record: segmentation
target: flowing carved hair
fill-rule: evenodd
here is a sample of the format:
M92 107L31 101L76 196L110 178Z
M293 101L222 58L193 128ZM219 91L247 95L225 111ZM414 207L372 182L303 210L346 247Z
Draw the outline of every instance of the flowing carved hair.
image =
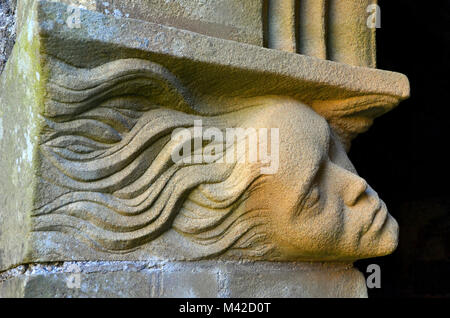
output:
M256 257L266 254L270 248L262 228L266 222L262 212L246 207L246 202L254 187L263 182L257 165L212 162L193 163L173 162L172 154L181 141L171 138L173 131L180 128L193 129L194 121L201 119L205 128L216 127L223 130L237 125L252 113L248 110L205 117L194 110L189 93L173 75L160 65L142 59L125 59L111 62L92 69L75 68L60 61L53 61L59 69L51 79L44 111L45 125L40 148L42 178L56 188L64 190L62 194L44 202L33 212L34 231L59 231L83 241L93 248L111 253L128 253L157 238L171 228L195 244L199 257L217 256L228 251L235 251ZM221 157L231 150L225 146Z

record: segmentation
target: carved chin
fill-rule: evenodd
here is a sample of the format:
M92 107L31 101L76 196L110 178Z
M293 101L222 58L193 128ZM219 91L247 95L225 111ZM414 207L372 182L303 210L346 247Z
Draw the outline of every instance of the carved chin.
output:
M399 233L399 227L397 222L390 214L386 223L381 233L381 237L379 245L379 254L376 256L382 256L387 255L393 253L396 249L398 245Z
M387 218L382 228L375 232L371 233L367 233L361 240L360 248L361 252L361 258L367 258L383 256L388 255L394 252L398 246L399 232L399 227L397 222L389 213Z

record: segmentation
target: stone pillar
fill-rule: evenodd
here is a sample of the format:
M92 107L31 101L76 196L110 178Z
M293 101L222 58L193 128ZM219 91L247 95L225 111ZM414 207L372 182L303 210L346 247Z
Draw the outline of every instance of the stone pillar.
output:
M295 10L296 6L294 0L270 0L268 6L268 48L277 49L289 52L296 52L296 19Z
M264 48L264 7L261 1L62 1L56 2L25 0L18 2L18 39L0 81L0 296L174 297L366 297L364 277L351 266L355 260L390 254L397 246L398 226L374 191L357 175L346 154L353 138L370 127L374 119L390 110L409 95L409 82L403 74L352 65L353 57L339 62L323 59L323 19L314 24L304 9L301 15L308 23L301 46L316 58L282 50ZM314 9L311 14L324 15Z
M369 6L377 4L377 0L329 0L329 18L328 16L329 33L328 43L329 47L329 58L339 62L359 66L376 67L376 43L375 36L376 28L368 28L369 15L372 11Z
M327 8L325 0L304 0L300 2L298 15L299 25L299 41L298 39L299 47L298 52L305 55L312 56L323 59L327 59L327 42L326 44L327 36Z

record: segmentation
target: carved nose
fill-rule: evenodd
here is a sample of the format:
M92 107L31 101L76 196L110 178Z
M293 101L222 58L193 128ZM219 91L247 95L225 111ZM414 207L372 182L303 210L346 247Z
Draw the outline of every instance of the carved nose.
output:
M368 187L368 185L366 181L357 175L341 167L338 167L341 181L343 184L343 192L342 194L344 202L347 206L353 206L359 201L362 196L366 195Z
M366 194L366 191L368 186L366 182L366 181L359 177L354 179L352 184L350 184L349 189L344 197L345 204L349 206L352 206L356 204L362 196Z

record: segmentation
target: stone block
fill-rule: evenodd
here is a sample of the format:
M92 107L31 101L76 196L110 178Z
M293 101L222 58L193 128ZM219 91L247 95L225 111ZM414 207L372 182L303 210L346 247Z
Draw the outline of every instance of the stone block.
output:
M314 265L308 264L290 264L286 265L274 264L268 264L263 272L259 266L249 267L240 271L231 270L227 280L227 286L229 286L229 296L233 298L237 297L276 298L288 298L292 297L311 298L360 298L367 297L367 293L364 276L358 271L351 267L345 266L328 265L318 264Z
M295 2L272 1L264 9L261 1L103 1L77 0L85 9L73 9L71 1L20 1L18 9L18 39L0 82L0 272L0 295L22 297L366 297L364 277L350 265L357 259L387 255L397 247L398 225L374 190L359 176L346 154L353 139L372 125L373 121L409 96L409 84L405 75L366 67L374 65L374 32L361 28L361 16L368 1L334 3L330 6L305 1L299 9ZM272 157L256 161L225 160L236 148L250 144L256 154L268 149L268 138ZM244 132L229 144L227 138L204 139L204 131L226 133L231 129ZM297 31L299 17L309 18L308 7L320 21L305 20L303 33ZM269 24L269 49L262 47L265 13ZM215 159L203 162L206 152L214 145ZM332 59L341 63L324 60L324 51L335 54ZM253 130L270 132L270 136L247 134ZM186 139L179 140L179 131L189 134ZM298 47L298 32L306 42ZM299 49L320 59L296 53ZM181 149L186 158L174 159ZM268 163L276 169L267 173ZM347 51L345 40L353 43Z
M125 142L127 134L151 103L185 113L179 118L192 119L191 114L197 114L203 118L235 112L242 112L223 121L224 126L247 117L249 124L269 119L258 119L245 109L254 104L270 106L271 112L261 111L259 116L285 121L300 120L284 126L294 129L310 115L318 123L325 124L318 116L307 110L307 105L328 121L343 143L348 145L355 136L369 127L374 119L392 108L409 95L409 83L404 75L375 69L352 67L347 65L212 37L175 28L133 19L111 17L94 11L82 10L80 29L67 26L68 10L65 4L37 1L29 12L7 67L0 80L1 139L0 194L2 208L0 227L0 270L25 263L80 260L146 260L158 257L179 260L205 258L220 252L201 248L169 226L179 209L175 202L169 213L174 213L159 230L141 234L136 228L144 226L145 213L135 219L123 216L125 210L135 208L123 206L128 200L116 191L142 173L147 162L124 152L127 159L116 154L117 169L110 178L103 178L115 167L83 166L84 157L94 155L92 147L100 151ZM213 169L204 175L189 176L184 180L211 179L221 169ZM284 195L298 195L284 183L275 190ZM296 146L289 146L294 140L286 140L286 157ZM131 107L124 118L117 110L124 106ZM141 136L142 147L147 147L145 136ZM175 225L186 230L179 218ZM118 171L132 161L129 170ZM285 169L300 166L285 163ZM129 95L139 96L137 104ZM301 109L303 116L291 115ZM378 250L372 241L370 251ZM352 257L368 257L369 253ZM230 247L217 245L225 251ZM118 202L120 207L109 206ZM102 201L105 205L92 205ZM163 198L170 198L168 191ZM278 259L271 256L265 260Z
M174 27L210 36L254 45L263 46L263 16L262 12L263 0L248 0L244 1L236 0L149 0L143 1L135 0L55 0L51 2L58 2L68 5L77 6L117 18L130 18ZM19 11L26 12L35 0L23 0L22 6L19 6Z
M299 298L328 297L353 298L367 297L364 275L349 265L334 265L299 263L243 263L210 261L206 262L74 262L51 265L31 265L16 274L11 271L0 274L0 297L55 298L156 298L214 298L218 297L255 298Z

